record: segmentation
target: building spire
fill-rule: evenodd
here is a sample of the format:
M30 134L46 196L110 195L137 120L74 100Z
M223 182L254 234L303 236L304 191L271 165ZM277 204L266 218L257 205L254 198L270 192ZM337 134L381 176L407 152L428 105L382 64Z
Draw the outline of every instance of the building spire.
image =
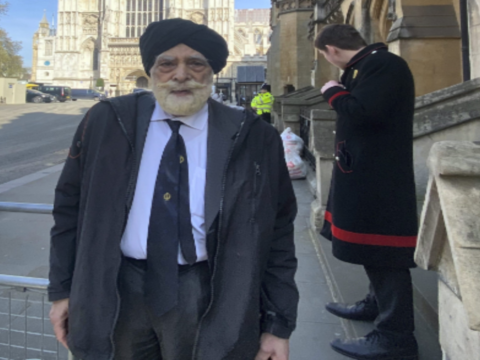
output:
M46 11L44 8L44 12L43 17L40 23L40 26L43 27L49 27L49 25L48 21L46 17Z

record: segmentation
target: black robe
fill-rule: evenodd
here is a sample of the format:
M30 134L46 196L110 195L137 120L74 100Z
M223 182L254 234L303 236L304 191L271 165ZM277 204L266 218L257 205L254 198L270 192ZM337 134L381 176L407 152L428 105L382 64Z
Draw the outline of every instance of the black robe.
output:
M322 235L333 241L333 255L343 261L356 264L383 267L415 267L413 256L417 239L417 218L413 163L413 121L415 94L413 77L407 63L399 57L389 52L385 44L373 44L359 52L347 66L341 81L345 88L335 87L326 91L324 96L337 113L335 151L336 155L329 198Z

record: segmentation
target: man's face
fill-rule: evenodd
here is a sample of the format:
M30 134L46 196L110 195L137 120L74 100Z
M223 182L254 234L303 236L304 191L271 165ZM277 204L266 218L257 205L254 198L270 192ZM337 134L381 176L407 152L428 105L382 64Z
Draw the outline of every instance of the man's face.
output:
M210 95L213 82L213 71L207 60L202 54L183 44L180 44L159 55L150 72L152 80L153 92L158 102L164 111L173 115L180 116L187 116L195 114L204 106Z
M319 51L329 63L343 70L344 70L346 64L344 63L342 55L342 50L336 47L328 45L326 45L326 50L319 50Z
M262 89L261 88L260 93L267 93L267 90L266 89Z

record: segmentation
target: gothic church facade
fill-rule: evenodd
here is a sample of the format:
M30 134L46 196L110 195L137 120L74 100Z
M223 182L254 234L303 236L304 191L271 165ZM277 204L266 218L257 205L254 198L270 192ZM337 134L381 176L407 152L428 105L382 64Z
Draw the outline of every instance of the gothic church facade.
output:
M57 28L48 22L44 16L34 37L33 47L32 80L41 83L69 86L73 88L94 88L97 79L104 79L106 90L111 89L118 94L126 94L136 87L149 87L149 80L143 69L138 46L139 38L149 23L159 20L173 18L184 18L210 27L222 35L229 44L230 55L228 64L216 81L232 81L236 76L236 67L243 65L262 65L266 67L266 56L270 43L269 9L234 10L234 0L59 0L58 5Z

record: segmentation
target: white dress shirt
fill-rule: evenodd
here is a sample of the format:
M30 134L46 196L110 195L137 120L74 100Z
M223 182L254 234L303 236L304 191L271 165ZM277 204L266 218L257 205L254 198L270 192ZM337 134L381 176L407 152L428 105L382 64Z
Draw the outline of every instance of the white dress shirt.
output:
M179 132L184 140L186 147L189 175L191 221L196 248L197 261L207 260L206 241L206 235L204 219L204 200L206 176L208 121L208 106L206 105L197 113L188 117L175 117L163 111L157 101L152 115L141 160L135 193L124 234L121 241L121 250L125 256L137 259L147 259L147 242L149 223L154 191L157 175L164 149L171 136L172 132L169 126L165 120L170 119L183 122ZM178 263L182 265L187 264L179 248Z

